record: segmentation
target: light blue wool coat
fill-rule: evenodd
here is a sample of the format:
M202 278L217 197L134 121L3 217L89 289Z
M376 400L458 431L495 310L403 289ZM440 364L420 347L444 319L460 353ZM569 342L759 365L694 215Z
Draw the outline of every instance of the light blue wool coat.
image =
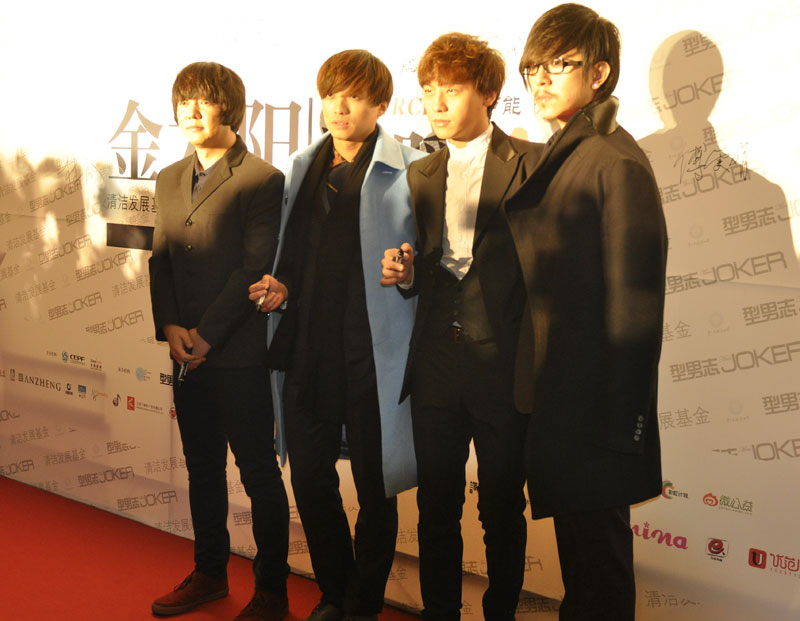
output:
M389 497L416 485L416 470L409 398L398 404L405 369L416 304L415 299L404 299L394 287L380 286L380 265L385 249L397 247L404 242L414 243L415 231L406 176L407 164L427 154L400 144L378 125L379 133L373 154L361 188L359 218L360 238L367 307L376 373L381 423L382 458L385 492ZM273 270L277 271L280 261L285 229L301 184L318 150L328 134L326 133L305 149L296 153L290 161L285 180L281 222L281 235ZM284 372L272 371L271 376L276 428L276 450L285 464L286 450L282 401ZM279 324L281 312L270 314L269 341Z

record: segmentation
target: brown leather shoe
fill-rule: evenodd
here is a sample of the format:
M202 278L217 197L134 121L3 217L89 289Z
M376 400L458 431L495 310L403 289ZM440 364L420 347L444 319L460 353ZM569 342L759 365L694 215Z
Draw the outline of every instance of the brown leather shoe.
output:
M256 589L253 597L247 605L233 621L278 621L288 614L288 599L285 593L280 594L272 592Z
M227 596L229 591L227 579L214 579L202 573L194 571L170 592L155 600L152 604L152 613L159 616L167 616L180 614L188 611L202 604Z

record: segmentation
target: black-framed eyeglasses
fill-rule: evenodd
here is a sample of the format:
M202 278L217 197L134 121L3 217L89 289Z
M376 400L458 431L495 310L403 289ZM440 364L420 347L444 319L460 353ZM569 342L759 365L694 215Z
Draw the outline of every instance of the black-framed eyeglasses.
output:
M583 61L579 60L565 60L562 56L551 60L545 63L532 65L523 69L522 74L526 81L538 73L539 67L543 67L546 73L551 74L559 74L568 73L572 70L568 67L579 67L583 65Z

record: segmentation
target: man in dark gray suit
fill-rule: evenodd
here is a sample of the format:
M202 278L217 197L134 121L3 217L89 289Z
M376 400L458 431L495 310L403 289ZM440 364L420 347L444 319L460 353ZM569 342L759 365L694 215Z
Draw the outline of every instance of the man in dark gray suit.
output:
M255 311L243 292L262 274L271 270L278 239L283 175L272 166L249 153L236 131L244 117L244 87L237 73L216 63L194 63L184 68L174 81L172 99L176 122L196 153L160 171L156 187L157 215L150 269L152 306L157 339L168 341L175 372L174 399L189 479L189 495L195 538L195 569L176 589L154 601L151 608L156 615L176 615L228 594L226 568L231 544L226 526L228 496L226 470L228 443L234 454L243 486L252 503L252 524L257 553L254 561L255 595L236 619L278 620L287 614L288 502L273 447L273 421L267 371L265 367L267 316Z

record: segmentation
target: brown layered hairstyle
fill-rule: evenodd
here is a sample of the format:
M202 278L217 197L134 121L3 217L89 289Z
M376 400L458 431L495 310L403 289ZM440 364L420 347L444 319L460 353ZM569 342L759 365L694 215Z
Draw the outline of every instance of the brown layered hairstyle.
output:
M596 92L593 101L603 101L610 97L618 82L620 70L620 35L615 25L588 7L573 2L557 6L543 14L534 24L528 36L519 66L519 70L524 79L524 72L527 68L545 63L575 49L583 56L583 69L588 72L598 63L605 61L610 65L609 77Z
M319 95L323 98L342 91L348 94L363 94L373 106L389 102L393 93L393 83L391 73L383 62L368 51L359 49L341 51L327 59L318 71L317 80L317 87Z
M418 64L417 75L420 87L435 81L441 84L458 84L471 83L482 96L495 95L495 100L488 109L489 116L496 105L505 80L506 71L504 59L498 51L490 47L487 42L475 36L456 32L452 32L441 36L428 46Z
M237 132L244 118L245 108L245 89L241 78L232 70L220 64L213 62L197 62L188 65L179 72L173 85L172 94L173 113L177 122L177 106L179 102L191 99L206 99L220 106L221 110L221 122Z

